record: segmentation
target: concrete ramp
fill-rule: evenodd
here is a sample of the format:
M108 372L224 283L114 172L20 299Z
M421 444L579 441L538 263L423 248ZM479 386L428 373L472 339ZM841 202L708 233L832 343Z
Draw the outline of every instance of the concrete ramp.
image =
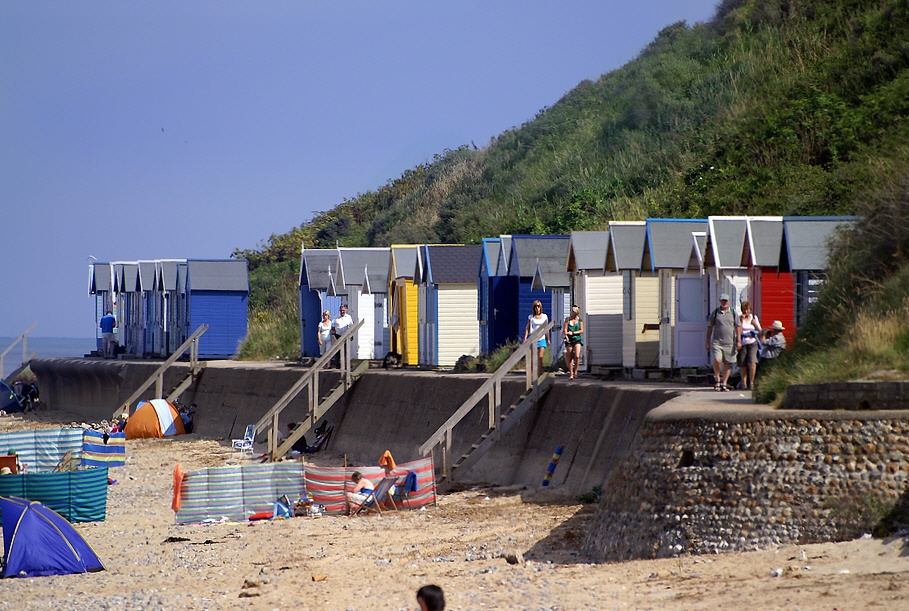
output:
M481 481L505 485L518 484L537 486L541 485L556 447L562 445L563 453L550 484L565 487L575 493L585 492L603 484L609 472L627 456L647 412L678 395L679 391L653 385L647 386L620 383L586 382L562 379L556 382L542 403L487 455L484 460L462 476L462 480Z
M475 465L457 477L459 482L540 486L556 446L563 445L564 451L552 481L553 486L564 486L575 492L584 492L603 483L608 473L627 456L644 418L649 411L683 392L667 385L570 381L560 377L542 401L536 406ZM354 387L343 410L328 415L330 420L337 422L333 451L344 451L351 461L361 464L375 462L386 448L401 462L418 459L417 449L484 381L483 376L403 372L367 372ZM488 429L487 405L484 399L455 429L451 456L459 456ZM514 402L523 392L523 378L517 376L502 381L503 404Z

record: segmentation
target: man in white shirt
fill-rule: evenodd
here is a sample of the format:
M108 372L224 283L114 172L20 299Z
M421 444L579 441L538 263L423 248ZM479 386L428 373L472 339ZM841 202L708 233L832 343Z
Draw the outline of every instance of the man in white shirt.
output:
M340 305L340 316L333 321L333 329L332 333L334 337L338 337L344 333L349 327L353 325L353 320L351 316L347 314L347 305Z
M342 304L339 309L340 315L332 321L332 336L336 338L340 337L347 329L353 325L353 319L347 312L347 306ZM341 353L339 352L333 357L331 366L334 368L340 368Z

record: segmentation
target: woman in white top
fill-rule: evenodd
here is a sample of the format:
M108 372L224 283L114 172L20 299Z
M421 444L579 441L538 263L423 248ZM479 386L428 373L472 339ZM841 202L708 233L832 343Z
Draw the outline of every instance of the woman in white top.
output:
M332 339L331 333L333 325L332 324L330 312L327 310L322 312L322 320L318 326L318 334L319 352L320 356L324 354L331 347Z
M536 330L548 324L548 316L542 310L542 304L539 300L535 300L532 305L532 309L533 313L529 316L523 341L527 341L528 337ZM537 345L538 366L537 375L542 374L543 368L543 356L548 343L547 334L545 334L538 340Z
M741 339L742 348L739 352L738 361L741 373L741 387L748 390L752 390L758 361L758 349L760 344L758 338L761 332L761 328L758 318L752 313L750 301L742 301L741 306L741 313L740 317L742 338Z

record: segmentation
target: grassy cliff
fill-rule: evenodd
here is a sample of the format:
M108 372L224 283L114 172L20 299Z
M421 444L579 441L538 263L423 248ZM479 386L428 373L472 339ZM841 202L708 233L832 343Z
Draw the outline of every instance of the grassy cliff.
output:
M594 81L586 81L522 125L496 136L485 147L447 150L376 189L343 202L285 234L271 236L260 248L234 254L249 259L252 272L251 334L243 353L252 358L297 353L299 340L288 327L297 318L274 310L297 303L275 289L294 290L301 242L310 247L385 245L395 242L468 243L500 233L559 233L604 227L608 221L657 217L702 217L712 214L865 214L886 200L898 209L906 199L906 170L909 166L909 4L904 0L725 0L708 24L676 23L662 30L634 61ZM861 296L847 290L850 317L875 300L885 279L877 278L862 285ZM867 258L887 257L886 278L899 269L901 259L874 247ZM813 347L826 338L819 322L805 330ZM872 241L857 240L858 248L876 246ZM864 255L851 255L843 260L860 261ZM892 234L892 224L877 229Z

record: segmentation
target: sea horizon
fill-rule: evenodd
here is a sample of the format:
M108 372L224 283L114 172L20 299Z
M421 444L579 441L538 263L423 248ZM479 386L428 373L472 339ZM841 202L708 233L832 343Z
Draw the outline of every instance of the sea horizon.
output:
M82 357L96 349L96 337L45 337L28 335L26 346L27 352L25 358L29 360L33 358L51 358ZM3 360L2 378L4 379L22 364L23 352L23 343L19 342L7 352ZM18 337L0 337L0 352L7 350Z

